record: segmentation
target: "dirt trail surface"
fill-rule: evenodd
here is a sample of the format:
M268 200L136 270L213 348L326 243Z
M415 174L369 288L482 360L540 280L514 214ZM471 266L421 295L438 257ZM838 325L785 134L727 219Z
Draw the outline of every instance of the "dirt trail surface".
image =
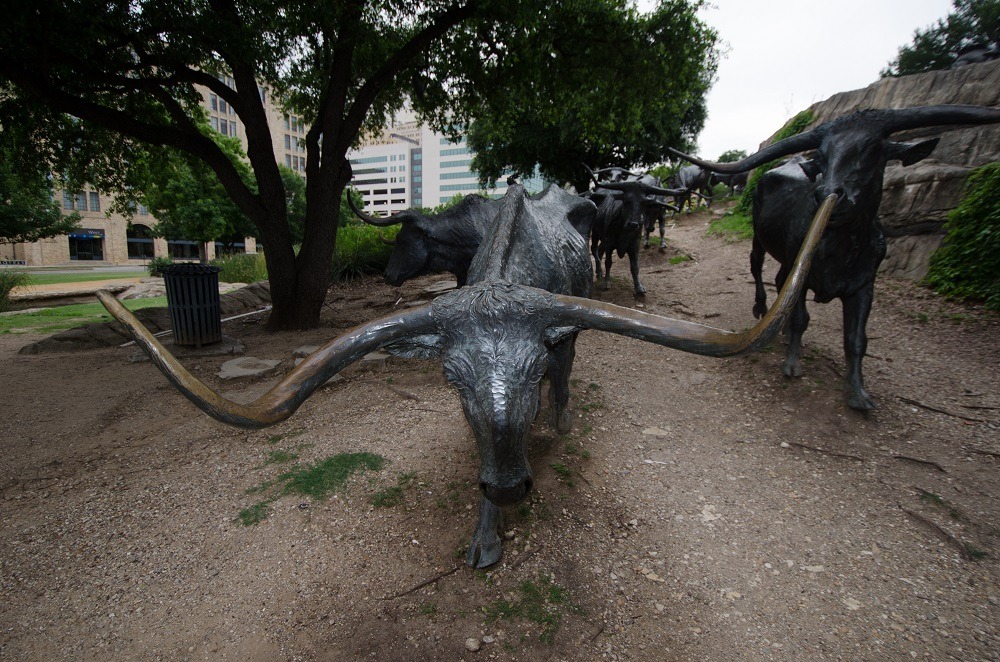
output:
M135 348L21 357L16 350L38 336L0 336L4 433L0 437L0 659L259 660L899 660L1000 659L1000 473L1000 324L995 314L944 301L908 283L881 280L871 320L866 382L881 408L866 417L845 408L841 388L843 362L839 304L811 305L812 323L804 338L805 377L787 381L780 373L783 343L754 356L723 360L700 358L622 337L586 331L579 340L570 405L576 414L574 431L562 437L536 421L530 453L536 488L526 504L508 510L503 560L488 572L471 571L460 561L476 520L478 459L458 401L436 362L394 358L357 364L316 394L288 421L268 430L248 431L225 427L197 411L147 362L129 362ZM707 215L686 216L670 232L667 252L643 251L644 310L732 329L750 325L753 289L747 266L748 246L705 236ZM347 328L424 297L430 278L396 289L374 279L331 289L325 327L306 333L266 334L255 316L226 324L253 357L283 359L279 372L292 368L294 348L319 344ZM377 453L389 462L380 470L355 474L342 489L322 500L288 494L271 501L266 519L248 527L239 519L284 472L343 453ZM220 357L185 360L196 375L235 399L255 398L279 379L219 381ZM635 307L625 261L616 261L612 289L596 297Z

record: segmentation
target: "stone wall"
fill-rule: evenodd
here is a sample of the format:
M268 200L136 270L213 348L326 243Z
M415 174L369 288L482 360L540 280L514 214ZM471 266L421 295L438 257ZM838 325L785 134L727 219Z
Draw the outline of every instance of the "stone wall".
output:
M879 212L889 238L889 252L880 272L917 280L926 276L930 256L944 238L942 227L949 211L955 207L960 199L966 174L974 168L1000 159L1000 124L952 130L942 127L897 133L892 138L904 141L940 136L940 142L929 158L906 168L892 161L886 169L882 201ZM961 68L880 80L863 89L839 93L810 107L815 119L814 126L857 110L876 108L897 108L941 104L962 104L1000 106L1000 60Z

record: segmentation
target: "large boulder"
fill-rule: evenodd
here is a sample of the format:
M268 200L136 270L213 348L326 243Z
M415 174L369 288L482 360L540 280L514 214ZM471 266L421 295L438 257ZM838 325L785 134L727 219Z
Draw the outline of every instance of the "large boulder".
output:
M880 272L917 280L926 276L930 256L945 236L942 227L948 213L959 203L965 178L972 169L1000 159L1000 124L949 130L944 126L894 134L895 139L904 141L940 136L940 142L930 157L913 166L905 167L894 161L886 168L880 217L886 228L889 250ZM880 80L863 89L839 93L810 107L814 117L813 126L862 109L907 107L942 104L962 104L1000 106L1000 60L958 68Z

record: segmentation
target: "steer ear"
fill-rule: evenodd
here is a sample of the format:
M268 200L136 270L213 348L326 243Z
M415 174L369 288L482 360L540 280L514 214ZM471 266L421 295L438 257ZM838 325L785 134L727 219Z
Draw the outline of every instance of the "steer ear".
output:
M817 178L821 173L821 169L815 159L807 159L799 162L800 167L810 181L815 182Z
M444 339L442 335L436 333L415 335L401 339L383 347L384 350L395 356L406 358L413 358L432 359L440 357L444 348Z
M905 167L918 162L928 157L934 150L940 139L939 136L931 139L917 143L911 143L889 142L888 159L899 159Z
M547 347L551 348L574 333L580 331L580 327L568 326L555 326L545 329L544 334L544 341Z

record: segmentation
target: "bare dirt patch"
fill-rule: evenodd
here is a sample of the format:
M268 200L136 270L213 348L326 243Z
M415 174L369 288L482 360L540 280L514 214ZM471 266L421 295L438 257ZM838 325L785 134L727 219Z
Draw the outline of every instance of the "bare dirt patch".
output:
M475 522L477 454L457 399L435 362L395 359L345 371L344 380L320 389L288 422L260 432L232 429L208 419L177 393L149 363L129 363L130 348L20 357L16 350L38 337L0 336L4 430L0 474L0 657L15 659L375 659L382 660L565 659L750 660L763 659L998 659L1000 483L1000 323L994 314L944 301L910 283L882 280L871 320L866 382L881 408L867 417L845 408L841 391L843 363L839 304L812 305L802 380L781 377L782 344L754 356L725 360L699 358L621 337L589 332L580 335L571 398L575 431L560 437L537 421L530 455L537 487L527 503L506 513L508 537L502 562L486 573L467 569L461 558ZM670 248L642 252L645 301L633 299L626 261L615 262L612 289L595 297L733 330L750 325L753 289L747 266L748 246L706 237L707 215L686 216L668 233ZM284 360L278 372L292 368L294 348L321 343L347 328L420 298L431 278L396 289L374 279L331 289L326 328L299 334L266 334L253 316L226 325L253 356ZM261 499L250 491L292 467L355 451L386 457L385 469L356 474L342 491L321 501L289 495L272 502L266 520L244 527L237 515ZM278 380L219 382L220 357L189 360L195 374L234 398L253 398ZM374 496L401 495L397 505L376 507Z

